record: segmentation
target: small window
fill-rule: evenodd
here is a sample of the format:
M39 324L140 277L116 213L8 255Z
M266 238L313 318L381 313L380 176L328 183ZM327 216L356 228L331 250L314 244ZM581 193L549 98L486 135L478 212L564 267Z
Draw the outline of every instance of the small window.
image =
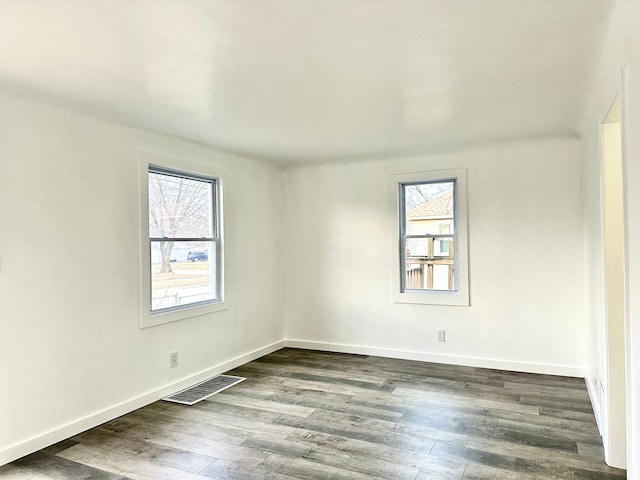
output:
M403 266L402 291L411 290L432 290L453 291L457 290L455 268L455 260L452 247L455 243L455 214L456 182L454 178L446 181L425 182L401 184L400 192L401 200L401 241L405 251L401 259Z
M150 272L151 281L150 310L153 314L220 301L219 272L220 243L218 237L218 221L217 178L198 176L156 166L150 165L148 175L148 205Z
M466 234L466 179L464 170L428 172L393 176L392 184L396 209L395 213L399 248L395 250L397 279L394 279L394 298L397 302L454 305L468 305L467 241Z

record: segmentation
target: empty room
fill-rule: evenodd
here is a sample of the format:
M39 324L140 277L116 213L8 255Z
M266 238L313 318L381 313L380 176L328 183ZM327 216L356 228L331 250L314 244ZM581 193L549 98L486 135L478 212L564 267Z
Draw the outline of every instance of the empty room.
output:
M0 0L0 478L125 480L294 479L640 479L640 61L640 0Z

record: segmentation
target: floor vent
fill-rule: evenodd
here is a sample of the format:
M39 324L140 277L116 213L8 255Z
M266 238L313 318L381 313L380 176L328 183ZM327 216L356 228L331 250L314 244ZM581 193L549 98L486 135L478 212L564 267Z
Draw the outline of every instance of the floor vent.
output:
M162 400L191 406L244 380L246 378L227 375L219 375L162 399Z

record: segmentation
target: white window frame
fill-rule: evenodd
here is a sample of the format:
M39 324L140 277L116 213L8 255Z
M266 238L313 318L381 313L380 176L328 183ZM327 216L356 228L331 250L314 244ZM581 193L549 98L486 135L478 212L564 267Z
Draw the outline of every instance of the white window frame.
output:
M224 252L224 194L222 172L207 165L183 160L148 152L141 151L139 165L140 209L140 327L145 328L209 314L228 309L225 297ZM202 178L206 177L215 179L216 183L217 225L217 239L218 249L216 273L218 294L218 299L203 304L185 305L155 312L151 312L151 260L149 226L149 191L148 187L149 169L154 166Z
M416 172L394 174L390 176L390 228L392 268L392 298L395 303L402 303L434 305L469 306L468 241L467 192L466 168L454 169ZM437 290L410 290L402 291L402 253L401 222L403 216L400 191L404 184L435 182L442 182L455 180L455 196L454 226L457 238L457 244L454 250L454 262L456 285L456 289L451 291Z

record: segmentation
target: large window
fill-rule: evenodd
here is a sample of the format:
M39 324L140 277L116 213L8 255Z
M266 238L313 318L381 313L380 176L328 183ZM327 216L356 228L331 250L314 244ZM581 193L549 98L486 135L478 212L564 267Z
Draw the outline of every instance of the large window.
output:
M143 221L147 223L142 230L145 244L143 248L142 311L142 327L200 315L221 309L223 294L222 263L221 180L216 176L197 173L195 168L175 168L171 161L160 166L154 161L162 161L165 157L146 154L140 167L146 181L142 186L143 194ZM175 161L179 166L186 163ZM154 162L147 160L148 155Z
M397 246L394 251L397 278L394 282L394 299L398 302L455 305L468 305L467 245L466 232L466 186L464 169L451 171L425 172L393 176L392 186L394 197Z
M217 272L218 245L217 238L217 223L216 178L196 176L150 165L148 179L149 209L149 229L151 264L151 312L179 308L183 306L219 300Z

